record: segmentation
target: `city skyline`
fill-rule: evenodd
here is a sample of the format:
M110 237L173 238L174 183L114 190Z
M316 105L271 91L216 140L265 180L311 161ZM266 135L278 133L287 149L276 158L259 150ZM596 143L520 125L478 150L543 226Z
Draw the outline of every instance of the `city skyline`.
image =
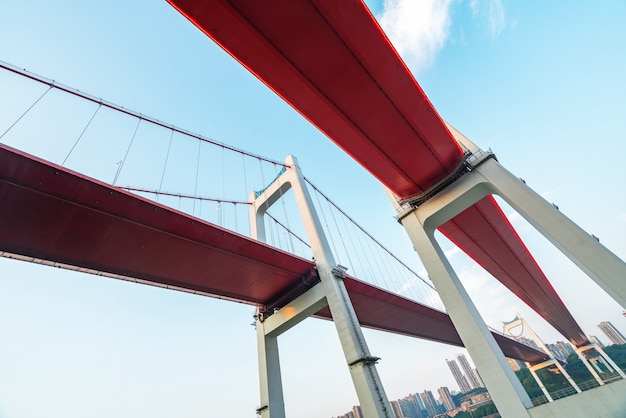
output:
M464 371L468 370L477 373L476 369L472 368L466 357L462 354L455 354L456 360L445 359L450 372L459 386L463 385L463 389L450 391L447 386L440 387L436 390L439 396L437 400L433 397L432 388L427 388L397 399L390 401L395 417L418 418L425 418L442 413L449 412L454 409L460 408L464 406L455 404L452 395L465 394L478 389L486 389L484 385L472 387L459 366L461 364ZM575 354L575 350L569 342L557 341L552 343L545 343L545 347L554 357L562 362L567 364L567 357L571 354ZM538 350L542 350L540 346L531 338L519 334L515 339ZM528 366L524 362L508 359L511 367L516 372ZM337 416L337 418L352 418L359 417L353 411L358 405L353 407L352 411L346 414ZM605 346L594 336L590 336L593 343L599 344L601 349ZM598 360L604 367L612 371L610 366L603 360ZM604 320L600 325L608 325ZM403 415L399 415L397 411L401 411ZM597 363L591 362L597 368ZM418 411L425 412L425 416ZM626 343L613 343L617 344L626 344ZM612 327L609 322L608 326ZM479 404L483 403L484 399Z

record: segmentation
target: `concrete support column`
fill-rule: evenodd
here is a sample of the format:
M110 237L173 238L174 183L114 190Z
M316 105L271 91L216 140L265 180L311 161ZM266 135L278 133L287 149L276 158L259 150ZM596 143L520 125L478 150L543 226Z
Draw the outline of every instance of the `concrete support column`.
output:
M537 383L548 402L553 402L553 399L547 390L543 382L538 376L536 372L537 368L538 369L542 367L532 366L528 363L527 362L527 366L536 383Z
M277 336L266 335L264 323L260 320L261 316L257 310L256 330L257 334L258 357L261 405L256 412L263 418L285 418L285 411L280 366Z
M604 367L606 367L609 372L614 373L617 371L607 362L602 358L601 357L597 359L602 363Z
M622 369L610 358L598 344L594 344L595 346L596 351L598 352L605 363L608 363L608 367L613 369L613 371L618 373L621 377L622 379L626 379L626 375Z
M532 402L493 337L434 237L434 227L426 230L419 208L401 219L401 223L405 228L410 238L441 298L452 321L477 368L500 413L507 417L529 417L527 409L533 406Z
M577 392L577 393L581 393L581 390L578 385L571 377L562 366L558 360L555 360L555 364L556 366L559 370L562 375L567 379L570 384Z
M579 358L583 363L592 375L599 385L604 385L604 382L598 374L594 367L590 363L584 354L585 351L593 349L594 347L590 345L586 346L580 347L575 350Z
M575 350L578 356L596 380L600 385L604 385L604 382L597 372L600 372L596 370L597 365L592 365L584 353L587 351L595 350L598 354L602 362L606 363L608 366L610 372L611 367L615 373L616 371L622 379L626 379L626 375L621 369L602 349L599 345L595 344L591 344L585 346L579 347Z
M322 225L315 211L312 200L304 183L303 178L295 158L289 156L286 160L286 164L290 166L292 175L289 180L297 202L312 249L320 279L325 291L327 300L357 394L364 417L393 417L392 411L375 366L377 359L371 355L343 281L343 271L337 267L329 245L323 232Z
M261 405L256 413L263 418L285 418L285 410L279 357L278 336L327 305L321 284L318 284L291 302L287 306L270 316L264 319L264 315L258 308L255 323L257 335L258 357Z
M301 214L304 226L310 243L324 295L332 316L349 369L364 417L392 418L393 414L375 365L379 359L371 355L343 281L344 270L336 264L306 186L295 157L288 156L285 162L288 169L283 172L257 196L252 197L251 217L253 233L256 238L263 240L265 236L263 218L265 211L287 191L292 189Z
M595 238L564 215L556 208L493 159L488 159L475 167L472 174L477 191L485 196L489 194L497 194L502 198L592 279L615 300L622 306L626 308L626 279L626 263L605 247ZM485 154L482 150L452 126L447 126L457 141L476 155Z
M533 366L529 366L529 370L539 385L542 391L550 403L553 399L541 381L536 373L536 371L550 366L554 366L558 368L560 372L567 380L571 386L575 389L577 393L581 393L581 389L561 365L559 361L553 358L547 361Z

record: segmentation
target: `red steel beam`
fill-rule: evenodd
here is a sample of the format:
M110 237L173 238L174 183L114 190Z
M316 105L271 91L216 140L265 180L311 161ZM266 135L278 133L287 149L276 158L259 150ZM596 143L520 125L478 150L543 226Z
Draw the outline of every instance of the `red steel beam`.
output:
M461 347L463 344L449 316L445 313L433 309L353 278L347 277L344 281L361 325L365 327L428 340L445 343ZM540 363L549 359L546 354L495 332L491 332L506 357L520 359L524 359L532 364ZM315 316L330 319L330 312L328 308L324 308Z
M359 2L343 1L314 2L286 0L266 2L242 1L220 1L170 0L171 4L184 14L199 28L361 164L402 197L410 197L426 190L455 170L463 160L463 153L417 83L407 70L367 10ZM414 158L420 156L419 164Z
M481 264L486 260L490 260L489 272L551 324L558 331L578 346L588 344L588 339L523 243L520 239L510 239L518 235L493 198L488 196L440 227L440 231L468 254L477 262Z
M185 289L213 296L251 304L260 304L277 298L299 278L307 276L313 268L312 263L269 246L119 189L0 145L0 179L2 183L0 194L0 251L66 264L94 271L99 271Z
M242 0L167 0L178 10L207 35L402 199L421 194L456 172L462 165L464 154L418 84L394 49L365 5L359 0L277 0L261 2ZM441 231L577 346L584 344L587 339L493 199L487 197L465 213L440 227Z

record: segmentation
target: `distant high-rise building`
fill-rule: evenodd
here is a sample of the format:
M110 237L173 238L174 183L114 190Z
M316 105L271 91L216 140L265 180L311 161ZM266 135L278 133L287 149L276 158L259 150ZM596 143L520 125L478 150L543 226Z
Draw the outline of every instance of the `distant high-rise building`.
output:
M558 341L554 344L565 354L566 354L566 357L575 352L572 346L567 342L562 341Z
M480 375L477 370L477 369L473 368L472 371L474 375L477 382L478 388L485 388L485 385Z
M600 348L604 348L604 344L599 340L597 336L593 335L589 336L591 342L597 344Z
M395 418L406 418L402 411L399 401L395 400L397 401L391 401L390 404L393 413Z
M440 397L440 403L441 403L445 406L446 412L450 411L456 408L456 405L447 387L441 387L438 389L438 393Z
M471 388L467 380L460 370L458 365L455 360L449 360L445 359L458 385L460 390L462 393L469 392Z
M341 415L335 418L364 418L364 417L361 411L361 408L358 404L357 406L353 406L352 410L343 415Z
M410 395L414 401L417 405L418 409L421 411L426 409L424 404L420 396L416 393L417 394Z
M536 349L542 351L542 350L536 342L532 339L522 336L516 338L518 342L519 342L526 345Z
M597 325L606 335L610 339L613 344L626 344L626 339L610 322L604 321Z
M429 417L432 417L438 414L438 406L431 391L425 390L421 395L422 400L426 408Z
M554 357L554 358L562 361L566 361L567 357L574 352L570 345L562 341L559 341L553 344L545 344L546 347Z
M461 366L464 372L466 379L470 386L470 389L474 389L484 387L484 384L481 379L476 370L471 367L466 357L462 354L458 354L457 359Z
M412 394L398 401L402 410L402 411L406 418L423 418L422 411L424 408L419 396L415 394Z

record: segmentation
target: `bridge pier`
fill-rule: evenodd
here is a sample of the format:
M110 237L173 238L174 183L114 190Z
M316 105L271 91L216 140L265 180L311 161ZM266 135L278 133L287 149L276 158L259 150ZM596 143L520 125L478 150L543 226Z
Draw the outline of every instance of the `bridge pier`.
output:
M601 348L598 344L593 343L581 347L577 347L575 351L579 358L600 386L605 384L604 380L599 376L600 370L596 370L596 367L592 366L590 358L594 358L593 353L597 354L596 358L600 360L607 368L611 372L617 373L622 379L626 379L626 375L608 355Z
M269 418L271 413L271 418L285 418L285 412L278 345L278 338L276 335L268 334L265 329L264 322L258 319L262 316L257 309L257 317L256 324L259 370L260 391L261 405L257 410L257 414L264 418Z
M257 414L264 418L285 418L285 410L280 367L278 344L278 336L321 309L327 305L324 289L318 284L297 298L290 302L287 309L282 309L266 318L265 313L258 309L255 321L257 335L261 406L257 410Z
M495 340L446 257L434 236L435 228L440 225L433 224L429 226L419 208L403 217L401 221L409 236L441 298L452 321L477 368L496 406L503 417L525 418L530 416L526 410L534 405L498 346Z
M251 231L254 238L265 242L265 233L263 217L268 208L280 198L289 188L293 190L311 246L320 283L315 286L289 304L288 309L280 309L265 320L262 314L257 316L257 330L259 337L259 360L261 384L261 407L258 412L265 418L284 417L284 403L282 399L282 390L277 389L280 384L280 368L278 360L278 348L274 344L273 338L319 310L327 304L331 312L364 417L393 418L393 413L375 366L379 359L371 355L343 281L345 268L336 264L306 186L296 159L289 155L285 162L287 169L262 191L251 196Z
M509 366L461 283L435 239L434 234L438 227L487 196L497 194L503 199L577 265L622 306L626 306L626 264L598 242L596 238L584 231L497 162L490 153L485 153L454 129L450 127L455 138L474 153L468 161L471 170L417 207L401 202L394 196L390 196L399 213L398 220L405 228L441 298L459 334L476 365L499 411L506 417L527 417L532 404L528 396Z

